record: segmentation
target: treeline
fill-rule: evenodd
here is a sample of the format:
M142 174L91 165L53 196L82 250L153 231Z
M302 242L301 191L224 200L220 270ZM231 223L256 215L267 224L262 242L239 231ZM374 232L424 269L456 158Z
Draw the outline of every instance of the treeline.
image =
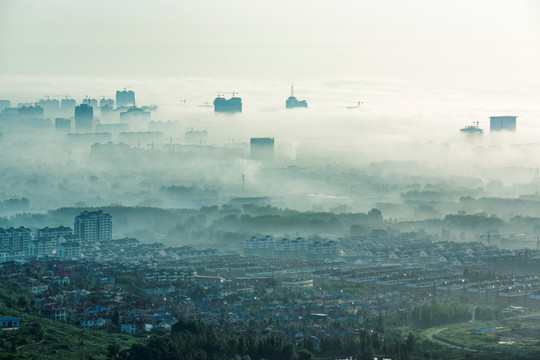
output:
M472 318L472 310L470 306L462 303L458 297L448 297L444 301L425 304L419 306L414 309L411 314L413 323L417 326L423 328L455 323L465 322Z
M305 212L268 206L247 205L240 207L228 205L203 207L199 209L167 209L151 207L129 207L118 205L111 205L97 208L87 207L68 207L51 210L44 214L20 213L8 218L0 218L0 226L23 226L33 228L58 226L62 225L73 227L74 218L83 211L102 210L113 217L113 237L135 237L142 241L155 241L156 237L167 234L170 241L195 240L205 239L211 242L232 238L237 234L237 241L243 241L245 233L250 236L264 234L297 233L301 236L324 232L336 233L346 235L350 233L350 224L362 224L367 227L383 222L382 212L375 208L366 213L350 213L336 214L329 212Z
M418 352L415 336L411 333L405 338L398 334L393 332L381 333L374 331L361 330L359 335L352 338L341 338L337 337L321 339L319 350L315 355L323 357L335 357L342 356L352 357L355 359L362 359L371 360L376 357L384 356L390 356L394 359L401 360L410 359L412 355Z
M30 202L28 198L22 197L24 198L13 198L0 201L0 212L21 211L28 211L30 208Z
M498 320L503 318L503 314L500 307L490 305L474 306L468 303L468 298L462 299L456 296L445 298L445 301L440 301L423 304L414 308L411 312L401 313L392 319L393 325L402 326L413 326L421 329L470 321L474 310L475 313L475 319L484 321Z
M413 326L420 329L444 325L465 322L472 318L472 307L467 302L462 300L458 297L454 296L441 301L436 301L420 305L416 307L410 312L404 312L400 313L388 320L396 326Z
M146 344L135 344L128 350L116 354L119 358L134 359L220 359L257 360L261 359L272 360L308 360L314 357L352 357L356 359L372 359L377 355L390 356L394 359L400 360L410 359L416 348L416 338L410 333L406 339L396 334L383 334L371 331L361 330L359 334L352 338L323 338L318 346L309 338L305 338L297 344L293 342L277 337L263 337L228 335L220 332L211 326L200 322L189 322L181 320L172 327L170 336L155 336Z
M200 322L189 322L181 320L172 326L170 336L157 336L153 338L146 344L135 344L128 350L117 355L122 358L148 360L157 359L235 359L302 360L309 360L314 356L308 351L293 343L277 337L257 338L250 336L237 336L224 334L218 331L213 327Z

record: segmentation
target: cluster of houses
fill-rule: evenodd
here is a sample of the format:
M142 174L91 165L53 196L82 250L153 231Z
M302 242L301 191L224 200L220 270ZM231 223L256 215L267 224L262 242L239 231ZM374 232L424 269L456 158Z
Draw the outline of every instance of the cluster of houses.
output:
M275 240L270 237L252 238L245 241L255 250L242 256L232 253L222 253L214 249L197 249L188 246L168 247L160 243L144 244L133 238L80 241L80 255L64 258L55 255L27 258L0 263L0 276L10 279L32 293L42 315L60 321L72 321L83 327L110 327L126 333L136 333L158 329L169 329L179 317L211 323L220 328L238 333L253 333L294 338L311 337L315 342L326 336L347 336L354 334L359 324L382 313L389 314L410 310L426 302L442 299L450 294L463 294L478 302L535 307L540 306L540 281L536 276L499 274L493 278L481 280L464 277L463 268L485 272L485 265L499 258L517 257L521 255L474 242L465 243L420 241L386 238L347 238L335 240L315 239L307 241L301 238ZM40 229L35 239L70 237L70 228ZM317 256L278 256L281 247L290 252L300 251ZM537 254L531 251L527 258L535 258ZM272 252L264 253L270 247Z
M332 258L340 255L340 250L337 242L333 240L321 239L315 239L307 240L301 236L294 239L284 238L277 240L269 235L263 237L254 236L244 240L244 255L249 256L274 257L284 259L303 259L310 258L314 259L321 258Z
M112 240L112 217L100 210L91 212L84 211L79 215L75 217L74 224L74 230L65 226L60 226L52 228L47 227L39 229L36 232L24 227L12 228L0 228L0 262L4 262L12 260L22 260L30 258L39 258L56 256L63 259L78 258L82 256L82 246L96 242Z

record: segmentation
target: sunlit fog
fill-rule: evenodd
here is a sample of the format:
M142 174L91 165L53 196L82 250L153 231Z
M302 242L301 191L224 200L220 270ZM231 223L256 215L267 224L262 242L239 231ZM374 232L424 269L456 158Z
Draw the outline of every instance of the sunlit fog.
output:
M313 359L536 359L539 353L540 269L540 1L457 0L263 1L145 1L0 0L0 316L1 333L0 358L15 358L308 360Z

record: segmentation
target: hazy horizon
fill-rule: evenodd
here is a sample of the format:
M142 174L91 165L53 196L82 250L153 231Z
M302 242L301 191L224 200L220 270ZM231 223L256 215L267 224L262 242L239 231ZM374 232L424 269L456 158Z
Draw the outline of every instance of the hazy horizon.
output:
M30 0L5 0L0 3L0 74L4 75L149 76L182 78L199 77L261 81L273 80L298 81L347 77L449 84L465 87L472 83L484 83L486 89L504 83L515 90L524 85L535 86L540 78L540 5L535 1L436 1L418 0L405 2L397 0L317 3L306 0L291 2L281 0L270 3L255 3L245 0L222 1L208 0L193 2L163 1L135 4L125 0L111 2L100 0L88 4L65 0L42 1Z

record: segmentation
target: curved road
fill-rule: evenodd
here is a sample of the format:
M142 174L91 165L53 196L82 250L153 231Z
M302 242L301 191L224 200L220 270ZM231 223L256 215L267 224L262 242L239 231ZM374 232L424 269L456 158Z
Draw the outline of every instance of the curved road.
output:
M449 343L443 340L433 338L434 335L438 335L441 331L448 329L446 326L445 328L435 329L430 329L428 333L426 334L429 340L437 342L446 346L452 347L457 349L471 351L477 351L476 349L459 346Z

